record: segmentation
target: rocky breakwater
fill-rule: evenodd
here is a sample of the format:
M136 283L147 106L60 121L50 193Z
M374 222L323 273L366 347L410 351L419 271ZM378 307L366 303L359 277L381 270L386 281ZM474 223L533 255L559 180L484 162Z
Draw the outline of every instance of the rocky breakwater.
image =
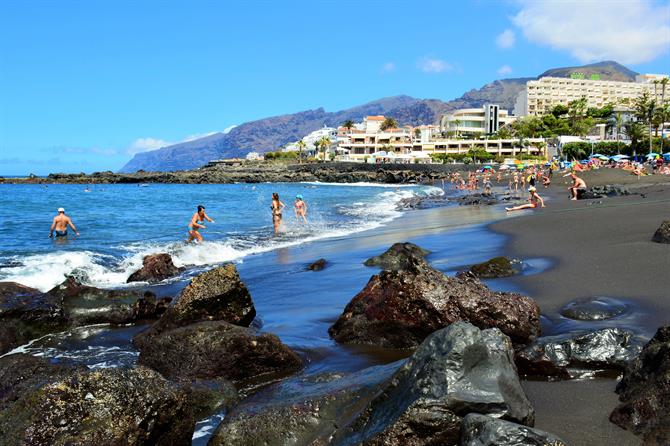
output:
M0 355L31 340L50 333L65 330L73 327L97 323L126 324L145 319L155 319L163 313L171 299L167 298L157 299L153 293L128 290L106 290L84 285L72 277L68 277L62 284L45 293L11 282L0 282Z
M248 290L240 278L234 264L228 264L198 275L184 289L176 301L154 325L134 338L133 342L140 352L138 363L153 368L169 379L178 382L188 383L200 380L211 381L230 380L244 385L276 379L297 371L302 365L300 358L274 335L266 333L260 334L248 327L255 317L255 309Z
M419 255L415 255L412 251L393 247L383 255L387 269L372 277L364 289L355 296L345 308L342 314L330 328L328 333L338 342L349 344L365 344L391 348L415 348L431 333L458 321L467 321L481 328L497 327L512 339L513 343L519 346L527 345L540 335L540 309L532 299L515 293L493 292L472 275L467 272L450 278L432 267Z
M670 326L665 326L658 329L655 335L644 347L639 356L629 363L616 389L621 403L610 415L610 420L621 427L643 437L645 445L670 445Z
M147 368L88 370L84 367L71 367L60 364L52 364L46 359L19 354L0 357L0 431L3 445L31 445L35 446L109 444L138 445L190 445L195 421L186 393L172 385L157 373Z

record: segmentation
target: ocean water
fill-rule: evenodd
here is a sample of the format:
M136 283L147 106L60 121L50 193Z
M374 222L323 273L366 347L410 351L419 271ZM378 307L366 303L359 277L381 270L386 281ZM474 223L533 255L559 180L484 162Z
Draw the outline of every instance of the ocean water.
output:
M146 187L135 185L0 185L0 207L4 214L0 224L0 280L17 282L46 291L62 282L67 275L73 274L88 284L99 287L119 287L124 285L129 275L141 267L143 257L149 253L166 252L172 255L175 264L191 270L230 261L242 261L251 255L323 239L357 233L378 227L398 217L397 202L416 194L443 194L441 189L428 186L401 187L365 184L350 185L300 184L164 185L152 184ZM202 245L186 244L187 226L198 204L204 205L209 216L216 221L201 231L206 240ZM65 208L81 235L76 238L71 230L67 240L49 239L48 234L52 219L59 207ZM274 236L270 211L271 195L275 191L286 205L282 234ZM309 225L302 224L295 218L292 208L295 194L302 194L309 207Z

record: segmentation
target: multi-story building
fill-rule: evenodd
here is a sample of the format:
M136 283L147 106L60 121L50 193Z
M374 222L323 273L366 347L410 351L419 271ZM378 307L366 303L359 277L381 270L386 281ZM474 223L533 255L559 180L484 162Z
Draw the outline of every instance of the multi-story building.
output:
M340 127L337 135L339 152L362 157L367 156L380 151L399 153L405 153L411 150L413 134L411 126L407 126L400 128L390 128L382 130L381 126L386 117L382 116L368 116L364 118L363 126L357 126L351 129Z
M572 101L586 98L588 107L603 107L608 104L614 104L631 103L646 91L660 102L663 90L653 81L659 81L669 76L646 74L638 75L635 82L610 81L597 79L546 77L535 80L528 81L524 90L517 96L513 115L520 116L532 115L539 116L546 114L555 106L559 104L566 105Z
M509 124L514 121L517 117L510 116L507 110L502 109L496 104L487 104L480 108L470 108L457 110L442 116L440 123L441 131L451 133L455 135L470 137L475 138L482 136L490 135L496 132L503 126Z

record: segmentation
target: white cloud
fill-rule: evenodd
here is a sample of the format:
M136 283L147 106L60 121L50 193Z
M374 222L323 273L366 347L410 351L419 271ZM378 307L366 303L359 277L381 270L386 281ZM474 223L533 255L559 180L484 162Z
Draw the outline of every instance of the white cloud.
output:
M440 59L428 57L422 57L417 63L417 68L423 72L432 74L436 73L449 72L454 70L454 66L446 61Z
M512 69L509 65L502 65L497 71L498 74L501 75L507 75L511 74L513 70Z
M149 137L144 138L139 138L132 142L128 148L126 152L131 155L134 155L138 153L149 151L161 148L173 144L171 143L160 139Z
M529 41L559 50L567 51L574 57L583 63L603 60L613 60L626 64L635 64L650 61L667 52L670 47L670 4L656 5L652 0L628 1L621 1L609 3L590 0L552 2L531 0L520 0L521 10L511 19Z
M395 63L391 62L384 63L380 71L381 74L385 74L390 73L395 71L396 67Z
M512 30L506 29L500 34L496 38L496 45L501 48L508 49L513 47L516 39L515 34Z

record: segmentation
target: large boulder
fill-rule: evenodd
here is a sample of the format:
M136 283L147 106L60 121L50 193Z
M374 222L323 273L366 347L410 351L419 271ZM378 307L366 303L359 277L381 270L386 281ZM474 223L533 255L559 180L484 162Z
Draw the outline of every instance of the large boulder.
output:
M0 282L0 299L4 299L18 297L22 297L33 296L41 293L39 290L29 287L23 285L15 282Z
M234 264L230 263L199 274L182 291L177 299L176 304L169 308L166 312L152 328L153 331L160 331L202 321L223 321L242 326L249 326L255 317L256 313L251 296L246 286L241 280Z
M594 372L605 375L612 375L611 371L615 371L615 375L625 368L627 363L638 355L644 344L644 339L631 331L619 328L606 328L594 331L580 331L545 337L540 338L533 343L517 352L516 357L516 363L522 375L529 375L559 377L566 379L580 375L579 371L586 369L590 375Z
M526 345L540 335L540 313L538 305L531 299L515 293L493 292L472 275L464 274L448 277L433 268L422 259L408 256L406 267L398 271L385 271L373 276L363 290L356 295L345 308L343 313L329 329L330 335L338 342L352 344L366 344L394 348L410 348L418 346L430 333L458 321L467 321L481 328L497 327L517 344Z
M374 396L380 384L391 377L398 367L397 362L387 365L371 367L358 372L347 375L332 373L313 376L303 376L285 380L273 387L271 394L264 394L262 398L251 398L234 408L226 416L215 432L210 442L210 446L239 445L306 445L327 444L332 436L344 425L348 423L353 415Z
M520 262L503 256L499 256L491 259L485 262L473 265L469 271L478 278L499 278L508 277L517 274L519 271L519 266Z
M183 269L175 266L170 255L166 253L161 253L144 256L143 260L143 265L141 269L133 273L128 277L127 282L144 282L155 283L178 275Z
M653 242L660 243L670 244L670 220L665 220L660 226L653 235L652 240Z
M69 375L75 370L84 371L88 369L84 366L75 366L67 364L62 364L54 363L49 359L20 353L0 357L0 411L16 401L22 394L31 389L37 388L49 382L55 381Z
M567 446L564 441L552 434L536 429L484 415L472 413L464 417L461 427L460 446Z
M386 251L380 255L369 258L363 264L367 266L377 266L385 270L402 270L411 265L411 259L416 258L423 258L430 253L430 252L412 243L406 242L402 243L396 243L393 245Z
M644 437L644 445L670 445L670 325L659 328L652 340L646 344L638 357L631 361L616 389L621 403L610 415L610 420L621 427Z
M68 376L26 392L15 401L0 411L0 430L3 434L3 445L21 445L28 444L38 446L108 444L139 445L185 445L190 443L194 428L195 421L185 393L177 389L154 371L141 367L134 369L105 369L98 371L77 371Z
M325 259L321 258L308 265L307 269L313 271L319 271L323 270L326 266L327 262Z
M360 444L385 446L416 445L454 445L458 442L462 417L472 412L476 412L532 426L534 422L534 412L521 387L513 361L513 348L509 338L497 329L481 330L468 323L458 322L429 336L379 392L377 397L369 403L355 422L336 437L343 444Z
M176 381L209 380L221 378L243 383L268 381L285 376L298 370L303 366L300 358L274 335L265 333L257 335L252 329L231 324L224 321L209 321L195 323L182 327L156 332L149 330L136 336L133 342L140 352L138 363L153 368L169 379Z

